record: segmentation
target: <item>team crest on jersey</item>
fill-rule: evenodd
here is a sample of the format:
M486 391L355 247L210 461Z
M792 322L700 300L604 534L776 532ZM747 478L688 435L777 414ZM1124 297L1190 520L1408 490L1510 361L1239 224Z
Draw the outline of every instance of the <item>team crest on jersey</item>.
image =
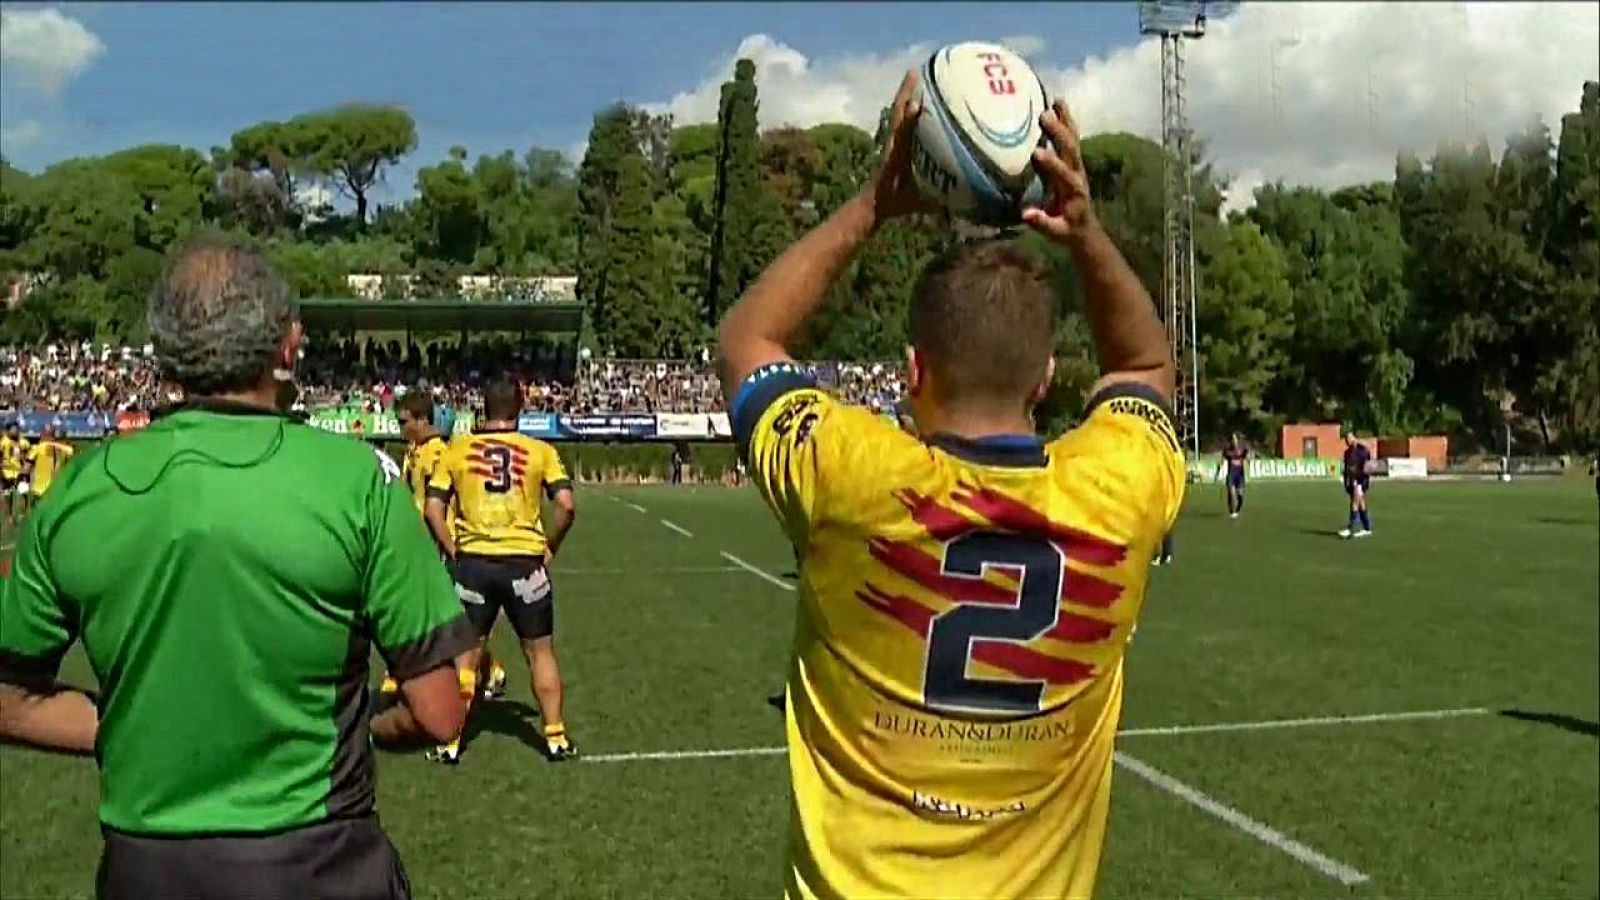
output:
M381 448L373 447L373 451L377 457L386 486L403 477L400 466L385 452Z

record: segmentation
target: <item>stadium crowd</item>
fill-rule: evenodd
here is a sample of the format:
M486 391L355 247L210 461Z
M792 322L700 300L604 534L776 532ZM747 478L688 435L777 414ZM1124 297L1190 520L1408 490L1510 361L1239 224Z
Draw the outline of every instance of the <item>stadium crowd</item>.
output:
M436 342L423 346L336 339L309 342L298 375L301 391L297 408L343 407L369 412L387 411L408 390L423 388L458 409L480 409L482 385L495 378L508 377L525 386L527 409L550 412L583 413L613 412L698 413L722 411L723 401L708 351L693 361L587 359L570 346L543 341L480 341L463 344ZM182 398L177 392L162 389L150 348L82 343L38 347L0 347L0 410L29 412L120 411L150 410ZM902 394L900 366L890 363L820 363L813 364L820 382L851 403L887 412Z

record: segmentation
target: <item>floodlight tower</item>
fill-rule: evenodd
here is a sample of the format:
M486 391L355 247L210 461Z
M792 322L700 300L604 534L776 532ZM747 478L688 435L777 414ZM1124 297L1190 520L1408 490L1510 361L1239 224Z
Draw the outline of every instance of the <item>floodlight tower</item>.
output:
M1180 443L1192 453L1199 453L1198 400L1199 379L1195 306L1193 159L1192 135L1187 120L1183 41L1204 36L1207 4L1200 2L1145 2L1140 4L1140 33L1159 36L1161 43L1161 72L1162 142L1164 153L1164 248L1162 282L1163 312L1167 334L1174 353L1176 380L1173 412Z

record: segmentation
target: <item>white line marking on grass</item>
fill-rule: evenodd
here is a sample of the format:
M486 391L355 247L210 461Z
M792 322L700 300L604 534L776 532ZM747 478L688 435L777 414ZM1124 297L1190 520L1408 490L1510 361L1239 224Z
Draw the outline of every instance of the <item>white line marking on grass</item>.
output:
M737 566L784 590L792 592L796 590L795 586L761 569L726 551L722 551L721 556Z
M1452 718L1488 714L1490 710L1478 707L1418 711L1239 722L1126 729L1119 731L1119 737L1142 737L1266 730L1320 726Z
M1369 880L1368 876L1350 866L1330 858L1276 830L1220 802L1195 788L1168 775L1140 760L1119 751L1113 755L1116 763L1151 784L1186 801L1212 816L1238 829L1324 875L1347 886L1361 884Z
M752 747L718 750L663 751L604 754L578 757L586 762L619 762L649 760L672 760L741 757L781 755L786 752L786 747Z
M640 513L647 513L647 509L641 505L631 502L624 501L625 505Z
M745 571L735 566L685 566L678 567L643 568L633 567L605 567L566 569L558 570L558 574L595 575L685 575L708 574L741 574Z
M663 519L660 520L662 525L686 537L693 538L695 534L669 520Z

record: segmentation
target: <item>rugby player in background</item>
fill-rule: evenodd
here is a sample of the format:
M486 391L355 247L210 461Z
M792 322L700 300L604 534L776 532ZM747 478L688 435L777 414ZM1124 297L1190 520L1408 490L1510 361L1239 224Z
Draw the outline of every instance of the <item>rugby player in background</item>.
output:
M36 506L50 489L63 468L76 452L74 447L58 439L57 425L47 424L42 429L40 439L28 453L28 462L23 478L29 486L30 507Z
M22 436L19 423L14 419L6 428L5 434L0 435L0 503L4 503L4 520L14 523L20 522L26 510L25 492L19 490L26 459L30 448L29 442Z
M457 593L479 635L478 643L458 660L462 697L473 698L482 649L502 608L520 640L531 675L532 689L540 707L547 758L556 762L575 756L578 750L565 729L562 686L554 644L554 600L547 565L560 548L575 519L575 501L571 482L553 446L515 432L523 395L514 383L498 382L484 389L485 418L473 433L456 436L429 481L426 517L436 539L451 560ZM461 733L434 753L432 758L451 765L460 761ZM541 492L553 502L554 521L547 537L540 512ZM445 519L452 507L456 518L453 532Z
M720 323L721 373L736 437L754 482L802 557L800 603L785 711L793 830L784 888L787 896L1080 897L1092 893L1107 820L1113 741L1121 710L1123 653L1143 599L1149 561L1176 516L1185 486L1183 462L1166 407L1173 384L1172 353L1147 293L1094 217L1075 133L1062 105L1042 116L1054 149L1036 150L1036 164L1052 185L1050 206L1024 212L1024 222L1070 251L1081 280L1103 375L1093 388L1082 425L1053 442L1035 437L1032 412L1052 381L1056 298L1045 266L1010 242L990 240L956 246L925 268L912 292L907 376L917 435L819 390L788 352L852 257L885 221L923 209L910 169L916 75L909 72L894 103L885 162L868 187L776 260Z
M0 737L48 748L94 754L101 774L99 816L105 844L95 887L101 898L238 897L397 900L410 895L404 869L376 817L371 738L387 744L451 735L465 713L456 696L452 661L474 638L401 483L399 467L379 450L286 420L279 405L303 336L289 288L256 250L229 238L201 238L178 255L151 293L149 322L162 375L184 389L187 402L139 431L100 444L67 469L23 530L0 604ZM374 643L399 682L403 702L369 722L365 715L369 649ZM79 637L102 691L97 699L56 682L63 653Z
M425 518L427 485L435 469L447 451L448 443L435 426L437 419L433 398L420 388L406 394L396 406L402 436L407 442L407 452L402 464L402 474L410 490L419 515ZM483 652L482 667L479 672L483 698L490 699L504 695L507 673L486 646ZM381 690L387 695L395 690L393 680L386 676ZM446 527L453 535L454 531L453 513L447 510Z
M1349 499L1349 517L1347 527L1338 533L1341 538L1363 538L1373 534L1367 503L1370 481L1369 465L1371 461L1371 453L1365 445L1359 442L1353 432L1347 432L1345 449L1342 462L1342 474L1345 491Z
M1225 464L1226 499L1230 518L1238 518L1243 509L1245 492L1246 464L1250 453L1249 449L1243 442L1239 434L1236 432L1231 435L1229 442L1222 453Z

